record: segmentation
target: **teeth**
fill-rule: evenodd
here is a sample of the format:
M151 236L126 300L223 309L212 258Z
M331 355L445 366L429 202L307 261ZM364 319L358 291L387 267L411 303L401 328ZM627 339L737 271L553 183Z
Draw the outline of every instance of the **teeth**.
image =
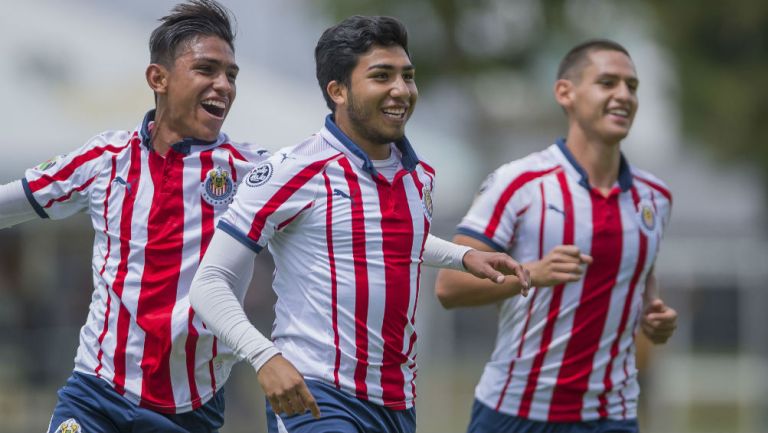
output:
M221 101L215 100L205 100L201 102L203 103L201 104L213 106L221 109L225 109L226 107L225 103Z
M608 111L610 112L608 113L626 117L629 115L629 111L625 109L613 109Z
M385 109L382 111L386 114L396 116L403 116L406 112L406 108L393 108Z

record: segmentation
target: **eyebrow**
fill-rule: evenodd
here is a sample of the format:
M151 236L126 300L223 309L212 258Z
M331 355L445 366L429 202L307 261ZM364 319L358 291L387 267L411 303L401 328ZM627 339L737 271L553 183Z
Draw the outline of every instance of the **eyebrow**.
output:
M214 64L217 65L224 65L224 62L221 61L215 58L209 57L200 57L195 59L195 62L208 63ZM234 70L239 72L240 68L237 64L233 63L234 64L226 65L227 69L229 69Z
M366 69L369 71L375 69L395 70L396 69L394 65L388 64L375 64L370 66ZM416 68L411 64L407 64L409 65L406 65L401 69L406 70L413 70Z

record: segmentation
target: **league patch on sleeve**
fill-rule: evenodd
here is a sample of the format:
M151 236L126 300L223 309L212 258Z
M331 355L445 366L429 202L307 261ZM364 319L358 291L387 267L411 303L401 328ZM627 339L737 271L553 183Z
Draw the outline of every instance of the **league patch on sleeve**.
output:
M65 156L62 155L58 155L42 163L35 167L35 169L42 171L48 170L49 169L57 165L60 160Z
M253 187L257 187L263 185L269 181L272 176L273 172L273 165L269 162L265 162L252 170L246 177L245 182L248 186Z

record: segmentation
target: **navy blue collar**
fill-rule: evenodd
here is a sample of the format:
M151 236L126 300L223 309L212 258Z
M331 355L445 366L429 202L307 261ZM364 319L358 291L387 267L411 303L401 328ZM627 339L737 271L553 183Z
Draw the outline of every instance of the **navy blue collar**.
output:
M366 153L347 136L335 123L333 118L333 114L329 114L325 120L325 127L353 154L363 161L362 168L374 176L378 174L372 162ZM401 162L405 170L410 171L414 170L419 160L407 138L403 138L394 142L395 145L402 155Z
M591 190L587 173L582 166L578 163L573 155L567 147L565 138L562 137L557 140L556 144L569 162L581 176L579 184L589 190ZM632 177L630 168L623 154L620 154L620 161L618 182L622 192L628 191L632 186Z
M214 144L218 140L210 141L210 142L194 138L184 138L184 139L170 146L171 148L184 155L188 155L191 151L191 147L194 145L204 146ZM144 144L149 150L153 150L151 143L151 135L149 129L149 125L155 119L156 109L152 109L146 113L141 125L140 132L141 139Z

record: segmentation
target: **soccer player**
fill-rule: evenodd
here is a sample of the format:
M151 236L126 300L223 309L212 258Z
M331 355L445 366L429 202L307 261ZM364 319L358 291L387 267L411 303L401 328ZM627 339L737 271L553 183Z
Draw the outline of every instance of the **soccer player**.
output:
M432 194L435 171L417 156L403 132L418 97L414 70L408 51L406 28L394 18L353 16L324 31L315 49L317 79L331 112L320 131L299 144L282 150L248 174L227 214L222 218L190 290L192 306L213 332L253 366L266 396L269 432L411 432L415 431L416 320L421 262L471 271L475 275L503 282L502 272L514 272L526 287L528 278L521 266L505 254L480 252L428 236L433 211ZM273 285L278 298L272 343L250 324L241 306L255 254L268 247L276 266Z
M638 105L637 89L639 83L634 64L625 48L610 40L591 40L574 47L562 60L554 87L555 99L568 116L568 135L542 151L502 166L487 178L466 216L460 223L454 241L483 251L505 251L524 262L531 272L532 294L526 297L515 296L520 290L515 280L496 286L452 271L440 270L435 292L445 307L498 303L500 316L496 346L478 384L468 432L637 432L636 409L639 390L636 378L634 335L638 325L656 343L666 342L674 330L677 314L658 297L653 269L663 231L669 220L672 199L668 188L654 176L630 165L620 152L620 143L629 133Z
M238 69L234 54L234 36L228 11L212 0L192 0L175 6L150 36L150 61L145 77L155 96L156 104L133 131L107 131L95 136L77 150L26 171L23 179L0 187L0 226L5 227L38 217L60 219L81 211L89 213L95 233L92 263L94 290L87 320L81 331L73 374L61 390L48 432L76 431L108 433L129 431L216 432L223 422L224 398L221 390L236 359L230 348L220 344L190 307L188 293L190 283L213 234L215 224L233 198L240 179L267 156L254 146L236 143L219 131L235 99Z

